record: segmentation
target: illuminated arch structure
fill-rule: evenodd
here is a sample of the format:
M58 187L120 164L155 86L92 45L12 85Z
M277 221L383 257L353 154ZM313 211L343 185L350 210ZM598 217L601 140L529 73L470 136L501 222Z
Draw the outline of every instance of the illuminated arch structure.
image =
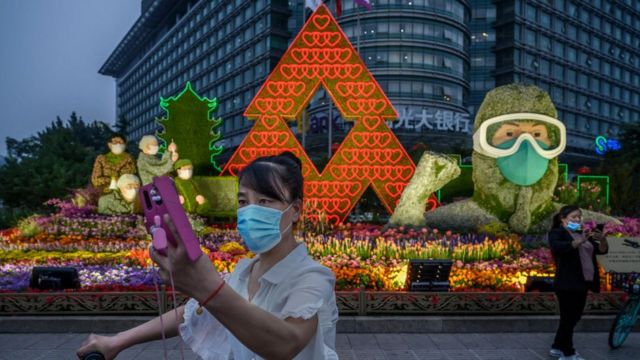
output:
M287 150L297 155L303 163L305 207L315 209L304 214L312 220L324 215L328 221L341 222L346 218L366 189L370 184L388 212L392 213L404 189L413 175L415 166L403 147L385 122L397 119L396 111L325 5L320 6L308 20L246 110L244 116L257 121L223 169L222 174L235 175L252 160L260 156L275 155ZM320 174L285 122L296 120L321 85L331 97L344 119L356 122L321 174ZM437 203L433 197L429 200L433 208Z

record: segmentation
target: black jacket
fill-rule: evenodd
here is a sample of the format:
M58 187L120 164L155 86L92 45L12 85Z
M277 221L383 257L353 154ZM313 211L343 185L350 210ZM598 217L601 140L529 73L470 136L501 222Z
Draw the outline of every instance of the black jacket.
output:
M594 267L594 280L587 288L587 283L584 278L578 249L574 248L571 243L574 240L570 233L564 228L557 228L551 230L548 234L548 240L554 259L556 267L556 272L554 280L554 289L557 291L582 291L586 289L590 290L595 293L599 293L600 289L600 280L598 263L595 256L605 254L608 252L600 252L599 243L595 242L591 237L587 239L594 247L592 259Z

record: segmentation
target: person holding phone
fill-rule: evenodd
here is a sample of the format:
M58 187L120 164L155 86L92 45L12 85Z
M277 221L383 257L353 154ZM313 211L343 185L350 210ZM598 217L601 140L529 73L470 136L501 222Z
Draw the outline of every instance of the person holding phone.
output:
M257 254L254 258L240 260L228 279L222 279L207 256L202 256L194 263L187 260L183 243L178 241L178 247L168 246L166 258L150 248L151 257L159 265L162 278L167 282L171 271L176 289L191 298L186 305L178 307L178 317L171 311L142 325L110 337L91 335L76 352L79 357L97 351L109 360L125 349L139 343L160 339L162 335L162 323L168 337L180 335L196 354L205 360L224 359L246 360L263 358L274 359L338 359L335 349L335 336L338 313L334 294L335 277L331 270L314 261L308 254L305 244L295 241L292 228L297 223L302 211L303 189L302 164L290 151L280 155L257 158L239 173L238 212L238 230L250 251ZM164 220L175 238L180 239L169 217L165 216Z
M550 352L551 356L558 357L562 360L578 360L583 359L575 350L573 346L573 335L574 329L582 315L586 304L587 294L589 290L595 293L600 292L600 280L596 255L606 254L608 250L608 244L603 232L603 226L585 234L582 230L582 212L577 206L568 205L561 208L558 213L554 216L552 228L548 234L548 240L554 259L556 270L554 281L554 288L560 312L560 322Z

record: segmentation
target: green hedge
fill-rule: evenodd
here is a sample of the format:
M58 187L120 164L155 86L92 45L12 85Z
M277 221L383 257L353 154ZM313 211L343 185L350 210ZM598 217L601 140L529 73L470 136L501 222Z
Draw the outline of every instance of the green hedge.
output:
M205 206L201 206L198 210L198 214L203 216L217 218L236 218L238 202L237 196L238 190L238 181L237 177L226 176L226 177L219 176L211 177L203 177L194 177L193 179L198 189L207 200Z

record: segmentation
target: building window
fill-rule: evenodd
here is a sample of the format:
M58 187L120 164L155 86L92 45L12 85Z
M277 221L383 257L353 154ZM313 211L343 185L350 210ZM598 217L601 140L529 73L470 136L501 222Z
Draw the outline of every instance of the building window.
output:
M255 46L255 53L256 55L260 55L265 52L265 45L266 39L264 39L262 40L257 42Z
M562 34L565 32L565 27L564 23L562 19L556 17L554 21L554 26L555 32Z
M533 5L527 4L525 7L525 18L530 21L535 22L536 22L536 9Z
M543 27L548 28L552 27L551 26L551 15L545 11L541 11L540 16L540 23Z
M558 64L554 64L553 66L554 72L554 78L558 79L559 80L563 79L564 75L564 67Z
M603 100L600 113L603 116L609 116L610 110L610 105L608 102L604 102Z
M567 52L567 60L572 62L576 62L576 60L577 50L573 47L569 46Z
M585 65L590 68L592 66L593 62L591 57L587 55L585 59Z
M540 74L545 75L550 75L550 63L548 60L542 59L540 62Z
M569 1L567 4L567 14L570 16L575 17L577 13L577 6L572 2L574 1Z
M577 29L574 25L570 24L567 27L567 31L566 36L570 38L575 40L577 35Z
M567 82L573 85L577 84L576 83L576 71L572 69L568 69L567 72Z
M551 51L551 41L549 37L544 35L540 34L540 45L541 49Z
M598 78L594 77L590 77L590 84L589 89L593 92L599 92L600 88L600 81Z
M585 44L590 44L590 38L589 33L583 30L580 30L579 33L579 39L580 43Z
M527 45L534 46L536 45L536 32L530 29L526 29L525 32L525 42Z
M569 90L565 90L565 99L567 106L571 107L575 107L576 105L576 95L573 91Z
M567 112L564 119L563 119L565 124L567 128L572 129L576 129L575 114L570 112Z
M600 17L596 14L595 14L591 17L591 21L590 22L592 27L598 30L600 30L601 26L601 21Z
M552 101L557 104L559 104L563 103L563 89L559 87L555 86L552 89Z
M583 73L582 72L579 76L579 86L586 89L588 88L589 84L587 75Z
M555 40L554 43L554 50L553 52L555 56L562 57L564 56L564 51L563 53L564 48L563 43L557 40Z
M605 76L609 76L610 74L611 66L607 61L603 61L602 64L602 72Z
M260 78L264 76L265 70L265 64L263 63L259 63L258 65L257 63L255 70L256 68L256 78Z
M581 7L579 13L580 21L581 21L588 24L589 22L589 11L583 7Z
M576 122L577 128L583 132L587 132L591 129L591 125L589 121L583 116L582 115L578 115L576 118Z
M611 35L612 25L609 21L605 20L602 22L603 26L603 30L607 35Z
M618 66L613 66L613 75L616 80L621 80L621 68Z
M599 130L599 123L597 120L593 119L585 119L585 120L589 125L588 129L590 130L592 134L598 134Z

